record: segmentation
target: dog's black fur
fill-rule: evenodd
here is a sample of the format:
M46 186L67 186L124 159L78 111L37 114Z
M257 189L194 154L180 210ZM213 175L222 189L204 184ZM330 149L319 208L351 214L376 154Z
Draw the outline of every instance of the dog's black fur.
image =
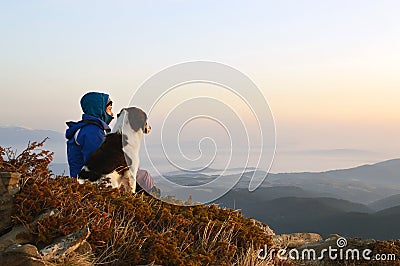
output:
M81 179L86 179L93 182L98 180L105 174L113 172L116 169L126 169L127 165L122 147L122 135L118 133L113 133L106 135L105 140L99 148L90 156L85 164L85 166L91 170L89 171L82 169L78 176Z
M78 175L80 179L84 179L93 182L98 181L105 173L109 173L117 169L119 174L123 175L125 171L129 171L122 148L122 135L118 133L113 133L106 135L105 140L101 146L90 156L85 165L92 171L88 171L82 170ZM136 183L136 193L143 193L149 195L140 185L137 181Z
M84 166L78 176L79 179L89 180L93 182L97 181L104 176L114 171L121 175L124 175L126 171L129 171L128 165L132 163L130 156L125 156L123 149L123 143L127 142L127 137L122 134L122 130L121 128L115 133L111 133L106 136L104 141L98 149L94 153L90 155ZM140 109L135 107L131 107L126 110L129 110L129 114L128 121L131 128L136 132L140 129L142 129L144 133L148 133L147 122L147 114ZM136 192L144 191L136 181ZM118 117L121 116L119 112Z

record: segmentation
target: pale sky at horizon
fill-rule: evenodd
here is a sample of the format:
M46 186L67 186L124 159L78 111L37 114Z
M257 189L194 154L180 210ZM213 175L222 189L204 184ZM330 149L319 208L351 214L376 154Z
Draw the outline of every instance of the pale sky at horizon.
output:
M288 150L357 149L378 152L382 158L400 157L400 44L400 1L255 1L249 2L225 1L0 1L0 81L3 109L0 125L16 125L39 129L65 131L65 121L79 119L81 114L79 99L86 91L100 91L109 93L114 101L114 113L128 104L136 88L150 76L169 66L188 61L207 60L226 64L243 72L255 82L267 98L275 118L278 143L278 155Z

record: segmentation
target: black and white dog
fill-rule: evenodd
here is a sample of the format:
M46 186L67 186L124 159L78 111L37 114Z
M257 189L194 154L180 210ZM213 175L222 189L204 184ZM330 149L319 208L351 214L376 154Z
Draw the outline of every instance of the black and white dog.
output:
M81 182L85 180L96 181L103 177L110 178L111 186L117 188L123 186L126 191L130 191L134 193L136 190L136 176L139 165L139 153L140 145L143 135L150 133L151 128L147 123L147 116L145 112L138 108L134 107L131 107L122 109L118 116L116 124L110 134L106 135L105 140L102 144L88 159L78 176L78 181Z

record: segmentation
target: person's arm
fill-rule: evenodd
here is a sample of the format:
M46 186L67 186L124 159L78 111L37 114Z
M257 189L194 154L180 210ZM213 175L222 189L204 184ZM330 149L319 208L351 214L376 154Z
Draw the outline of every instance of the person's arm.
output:
M86 162L89 157L94 151L98 149L104 140L105 135L104 131L95 125L90 125L85 128L84 132L81 132L82 135L79 142L81 144L82 148L83 161Z
M70 173L70 177L77 177L83 165L83 157L82 155L79 147L73 143L70 143L70 141L68 141L67 146L67 151L68 161Z

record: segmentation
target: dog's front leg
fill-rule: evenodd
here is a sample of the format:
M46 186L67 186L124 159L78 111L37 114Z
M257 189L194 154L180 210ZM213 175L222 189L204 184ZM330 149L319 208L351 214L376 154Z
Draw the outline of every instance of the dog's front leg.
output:
M137 169L135 166L135 169L131 169L131 171L126 171L127 175L126 177L128 181L129 185L129 188L126 188L127 191L131 190L132 193L135 193L136 191L136 179Z
M139 164L139 155L137 154L135 154L132 159L132 164L130 167L130 171L128 171L128 174L130 175L127 176L130 188L133 194L134 193L136 192L136 178L138 170Z

